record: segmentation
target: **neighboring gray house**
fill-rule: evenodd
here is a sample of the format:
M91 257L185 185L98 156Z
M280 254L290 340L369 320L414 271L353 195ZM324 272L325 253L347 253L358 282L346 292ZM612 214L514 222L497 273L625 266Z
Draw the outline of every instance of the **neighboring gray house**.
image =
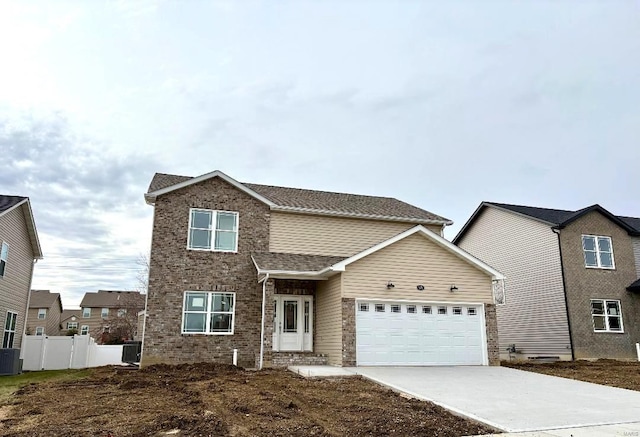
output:
M600 206L595 205L576 211L551 209L487 202L482 202L452 242L458 246L504 273L506 277L506 304L498 306L497 312L501 357L529 358L549 356L563 359L602 358L635 359L636 355L635 343L640 342L640 230L640 218L616 216Z
M0 326L2 330L2 348L20 348L24 331L34 265L37 260L43 257L29 200L28 197L0 195Z

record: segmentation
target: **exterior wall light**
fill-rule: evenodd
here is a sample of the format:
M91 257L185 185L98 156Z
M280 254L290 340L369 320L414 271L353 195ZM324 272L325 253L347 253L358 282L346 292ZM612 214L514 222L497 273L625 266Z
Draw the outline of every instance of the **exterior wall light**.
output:
M396 286L390 281L388 281L387 286L386 285L387 289L395 288L394 287Z
M455 284L453 285L451 285L450 290L452 292L458 291L458 286L457 288Z

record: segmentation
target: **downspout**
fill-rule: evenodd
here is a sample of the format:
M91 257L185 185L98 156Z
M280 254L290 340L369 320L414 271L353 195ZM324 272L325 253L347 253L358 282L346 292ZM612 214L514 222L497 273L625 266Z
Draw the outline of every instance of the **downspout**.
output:
M571 358L573 362L575 360L575 356L573 340L572 331L572 327L570 318L568 298L566 288L566 282L562 251L561 245L560 234L559 228L555 227L551 227L552 231L557 235L558 239L558 244L560 259L562 277L563 289L565 304L567 318L568 324L568 331L570 343L571 353Z
M263 367L264 345L265 318L266 304L266 284L269 277L269 273L266 273L262 279L257 282L262 283L262 303L261 326L260 353L259 360L259 365L258 369L261 370Z
M27 300L25 311L24 322L22 336L21 341L20 358L24 358L24 354L26 334L27 325L28 311L30 303L31 291L33 276L35 265L38 261L38 259L34 257L33 261L28 291Z

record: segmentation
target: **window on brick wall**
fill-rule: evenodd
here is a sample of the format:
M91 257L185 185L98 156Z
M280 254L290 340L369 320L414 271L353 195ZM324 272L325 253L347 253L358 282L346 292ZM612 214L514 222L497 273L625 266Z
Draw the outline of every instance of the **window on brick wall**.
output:
M612 241L610 237L605 236L583 235L582 238L582 242L585 264L586 268L591 268L614 269L615 267L612 244Z
M238 213L234 212L199 209L191 209L189 223L188 248L194 250L202 250L236 252L237 250L238 238Z
M183 310L182 333L187 334L230 335L234 333L235 300L235 293L225 292L204 292L186 291L184 297Z
M623 328L622 315L621 310L620 301L616 300L596 299L591 299L591 311L593 324L595 332L610 332L623 333Z

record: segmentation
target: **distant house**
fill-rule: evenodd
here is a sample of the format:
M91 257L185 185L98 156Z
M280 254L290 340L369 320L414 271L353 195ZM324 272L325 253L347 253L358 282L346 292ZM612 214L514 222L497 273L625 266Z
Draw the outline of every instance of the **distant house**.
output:
M635 343L640 341L640 241L640 218L616 216L598 204L575 211L487 202L483 202L452 241L460 247L506 274L507 302L497 307L497 315L501 355L505 358L511 355L518 358L529 358L551 356L563 359L602 358L636 359Z
M2 348L20 348L26 324L27 311L34 265L37 260L42 258L42 253L30 203L28 197L0 195L0 327L2 331Z
M70 330L75 330L79 335L80 331L79 323L82 315L82 310L77 310L63 310L60 319L61 335L67 335Z
M52 293L48 290L31 290L31 295L29 303L29 308L27 320L27 335L40 335L56 336L60 334L60 319L62 312L62 307L61 298L59 293Z
M80 335L90 335L99 340L100 334L109 332L113 323L118 323L122 321L129 321L132 326L131 339L135 338L137 329L138 312L144 309L145 303L145 295L135 291L122 291L100 290L97 292L87 292L81 302L81 312L78 331Z

